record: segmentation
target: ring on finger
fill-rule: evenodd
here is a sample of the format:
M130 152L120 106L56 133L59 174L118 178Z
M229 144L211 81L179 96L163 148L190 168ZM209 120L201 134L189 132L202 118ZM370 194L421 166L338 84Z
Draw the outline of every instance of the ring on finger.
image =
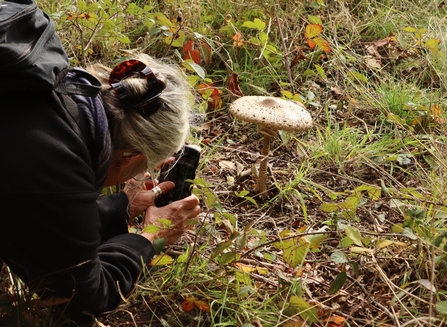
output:
M156 186L152 188L152 190L154 193L155 198L157 198L163 193L162 189L158 186Z

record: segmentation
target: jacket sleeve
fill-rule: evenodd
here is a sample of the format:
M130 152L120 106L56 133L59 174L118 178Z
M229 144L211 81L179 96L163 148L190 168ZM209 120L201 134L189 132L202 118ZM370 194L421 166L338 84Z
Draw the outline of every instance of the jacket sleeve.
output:
M125 193L123 192L117 194L113 194L99 198L97 201L99 211L100 223L100 233L102 241L105 241L112 237L116 235L127 233L128 229L128 199Z
M31 290L45 296L55 296L68 298L68 311L75 313L83 311L97 313L115 309L121 300L121 294L125 296L131 292L144 266L155 254L153 247L147 239L139 235L127 233L126 216L127 199L122 194L99 200L95 187L95 174L92 169L87 148L61 113L46 105L46 99L39 103L39 93L32 96L14 98L4 104L9 110L0 110L0 150L4 155L0 161L0 207L3 211L0 215L0 255L15 273L30 286Z

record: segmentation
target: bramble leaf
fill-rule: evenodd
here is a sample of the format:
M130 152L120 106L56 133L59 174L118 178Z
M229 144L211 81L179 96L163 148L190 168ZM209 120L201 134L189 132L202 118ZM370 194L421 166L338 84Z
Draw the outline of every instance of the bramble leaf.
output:
M318 24L308 24L306 27L305 32L305 36L308 40L309 39L313 38L321 34L323 29L322 25Z

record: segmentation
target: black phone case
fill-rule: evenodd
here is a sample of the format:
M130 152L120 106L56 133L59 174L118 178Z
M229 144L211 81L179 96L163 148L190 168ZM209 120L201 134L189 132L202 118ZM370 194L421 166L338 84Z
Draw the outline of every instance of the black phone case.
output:
M196 174L196 170L198 166L200 157L200 151L198 147L185 145L183 149L176 155L176 159L173 164L164 165L161 170L159 180L160 183L164 181L171 181L175 183L175 188L163 194L155 200L155 204L157 207L161 207L177 200L185 198L191 194L191 183L187 180L193 180Z

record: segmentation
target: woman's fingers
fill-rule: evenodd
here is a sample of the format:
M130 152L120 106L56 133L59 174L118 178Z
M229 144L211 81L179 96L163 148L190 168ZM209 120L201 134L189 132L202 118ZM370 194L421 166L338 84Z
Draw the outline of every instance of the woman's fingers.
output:
M154 206L155 199L162 194L167 192L175 187L175 183L168 181L159 184L155 188L151 188L150 190L141 189L141 188L136 191L134 187L130 187L123 189L129 200L129 212L131 219L137 216L146 210L150 206Z
M196 217L200 213L201 209L199 205L199 199L195 195L191 195L184 199L176 201L165 206L157 208L158 207L151 206L147 209L145 217L145 223L148 224L155 223L157 220L162 218L171 220L172 225L183 224L188 220Z

